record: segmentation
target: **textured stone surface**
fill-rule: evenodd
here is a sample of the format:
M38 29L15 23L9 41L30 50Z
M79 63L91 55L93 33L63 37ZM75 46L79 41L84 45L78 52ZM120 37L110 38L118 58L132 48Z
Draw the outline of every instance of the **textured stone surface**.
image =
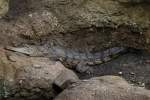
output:
M93 78L88 80L80 81L72 85L72 86L65 90L53 100L149 100L150 98L150 91L139 87L135 87L128 84L125 80L120 77L116 76L101 76L103 77L99 77Z
M7 97L11 96L16 97L20 97L29 98L33 96L37 96L37 98L40 98L42 96L49 98L51 98L55 95L55 91L53 90L52 85L55 79L56 78L64 71L69 71L70 73L70 70L65 68L60 62L57 62L51 61L47 58L41 57L31 57L16 53L5 50L2 47L0 50L0 57L1 55L0 62L0 89L0 97ZM47 96L45 95L48 94Z
M117 0L41 0L37 0L36 2L33 0L24 0L26 1L18 0L11 0L10 3L10 8L9 12L6 17L0 21L0 27L1 35L0 40L2 41L1 44L15 44L13 45L21 44L26 40L38 40L45 36L53 37L50 35L54 35L58 37L59 33L69 34L70 33L74 33L72 38L76 36L81 37L80 41L81 40L85 39L84 35L88 34L88 43L92 43L98 46L102 46L103 43L109 46L116 45L120 45L137 48L150 50L150 31L149 27L150 21L149 22L150 15L149 11L150 7L148 3L142 3L131 5L133 4L127 3L125 4ZM5 41L9 38L12 41ZM96 38L92 39L94 35ZM69 43L72 41L68 42Z
M64 89L71 85L73 83L79 80L78 76L72 71L70 70L71 71L67 70L65 70L61 72L58 77L56 77L55 81L54 79L54 84L59 87L59 88Z

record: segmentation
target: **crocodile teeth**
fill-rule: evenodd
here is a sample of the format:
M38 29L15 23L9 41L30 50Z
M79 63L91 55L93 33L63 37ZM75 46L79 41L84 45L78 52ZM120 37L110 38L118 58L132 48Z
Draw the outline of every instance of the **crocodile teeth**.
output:
M17 52L30 56L43 56L43 53L36 47L15 47L7 46L5 49L12 51Z

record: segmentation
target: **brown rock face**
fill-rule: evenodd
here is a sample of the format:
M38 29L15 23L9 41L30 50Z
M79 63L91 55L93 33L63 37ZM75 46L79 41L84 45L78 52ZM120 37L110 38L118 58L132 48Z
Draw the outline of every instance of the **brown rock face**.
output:
M117 45L132 47L142 49L150 50L150 42L149 21L150 15L149 11L150 7L147 3L132 4L128 3L123 3L117 0L93 0L95 1L87 0L47 0L39 0L35 2L34 0L10 0L10 9L8 13L4 18L0 20L0 30L1 34L0 41L1 44L21 45L23 43L30 40L44 40L44 36L52 38L50 37L56 36L59 41L60 35L65 34L63 39L68 39L64 37L69 35L72 38L76 37L80 37L79 40L83 40L85 42L89 45L96 45L96 47L106 47L110 46ZM67 42L65 45L75 44L70 40L66 40ZM11 42L6 40L10 38ZM76 42L79 44L82 42ZM142 1L136 0L140 2Z
M117 76L105 76L101 77L93 78L89 80L80 81L72 85L72 87L70 87L62 92L59 96L54 99L55 100L150 100L150 91L142 88L136 87L130 85L123 79Z

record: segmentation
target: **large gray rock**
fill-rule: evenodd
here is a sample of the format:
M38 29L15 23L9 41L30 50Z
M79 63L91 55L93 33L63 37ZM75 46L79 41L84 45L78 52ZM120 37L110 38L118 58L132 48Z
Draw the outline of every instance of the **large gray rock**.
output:
M2 48L0 48L0 100L1 98L1 97L8 98L11 96L13 97L11 98L17 98L22 97L27 99L31 98L38 99L43 96L44 97L48 99L54 97L55 95L55 91L53 88L53 84L57 77L65 71L67 73L71 73L75 75L72 71L64 67L60 62L50 61L49 58L39 57L31 57L20 54L13 52L8 51ZM64 82L65 82L65 80L61 80ZM70 79L66 80L69 81L69 80Z
M122 78L117 76L103 76L101 77L93 78L88 80L80 81L72 85L72 86L65 90L53 100L150 100L150 91L139 87L136 87L132 86L128 83Z
M54 81L54 85L55 85L60 88L63 89L67 88L68 87L75 82L79 80L78 76L72 71L70 70L65 70L63 71L58 75Z

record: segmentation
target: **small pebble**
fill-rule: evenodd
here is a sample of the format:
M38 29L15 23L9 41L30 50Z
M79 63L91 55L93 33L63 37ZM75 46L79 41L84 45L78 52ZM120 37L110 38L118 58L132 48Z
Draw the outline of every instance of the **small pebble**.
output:
M119 75L122 75L124 73L122 72L118 72Z
M132 75L135 75L135 73L133 72L129 73Z
M31 17L34 15L30 14L27 16Z
M145 83L142 83L141 86L144 87L145 87Z
M150 64L150 60L146 60L145 63Z
M124 64L121 66L126 67L130 66L128 65L130 64Z
M33 67L39 69L41 68L41 65L35 64L34 63Z

